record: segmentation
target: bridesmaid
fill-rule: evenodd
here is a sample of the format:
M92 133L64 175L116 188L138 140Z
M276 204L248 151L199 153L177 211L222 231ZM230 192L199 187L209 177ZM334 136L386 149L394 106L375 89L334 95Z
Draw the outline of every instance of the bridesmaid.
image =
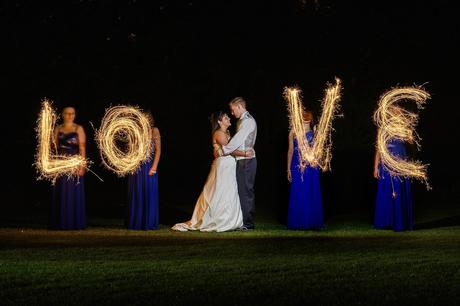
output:
M382 165L379 152L376 149L374 165L374 176L378 181L378 185L375 210L374 227L377 229L389 229L391 228L395 231L399 231L412 230L413 226L412 221L412 198L410 180L403 177L391 177L388 172ZM390 153L401 158L406 158L406 150L403 141L397 139L393 139L388 146Z
M323 228L323 214L321 193L320 186L320 170L316 167L307 166L302 173L300 168L298 146L297 140L294 135L292 129L289 134L289 147L287 157L287 178L291 184L289 205L288 212L288 221L287 225L288 229L319 229ZM309 143L312 144L314 133L312 129L313 115L312 111L304 111L303 117L306 130L306 137Z
M86 217L84 179L85 168L83 166L79 171L77 176L61 176L56 181L53 190L52 202L49 228L57 230L77 230L86 228ZM65 107L62 113L63 123L54 129L54 138L58 154L67 155L74 155L79 154L86 158L86 137L83 127L74 123L76 113L74 107Z
M148 113L150 118L153 129L152 150L150 160L143 163L137 173L133 174L128 177L128 210L127 225L128 229L139 230L149 230L158 229L159 221L159 207L158 184L158 178L157 169L161 153L161 143L160 132L158 128L154 126L154 120L150 113Z

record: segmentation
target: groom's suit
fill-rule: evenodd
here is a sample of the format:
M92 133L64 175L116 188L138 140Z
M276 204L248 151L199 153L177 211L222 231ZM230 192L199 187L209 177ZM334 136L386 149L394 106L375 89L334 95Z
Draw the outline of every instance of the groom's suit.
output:
M255 119L246 111L241 117L237 124L237 132L228 144L222 147L223 153L227 155L236 150L246 151L250 150L254 150L254 157L244 157L236 156L237 162L236 172L238 188L243 217L243 226L244 226L250 229L254 228L255 199L254 188L257 164L254 147L257 134L257 125Z

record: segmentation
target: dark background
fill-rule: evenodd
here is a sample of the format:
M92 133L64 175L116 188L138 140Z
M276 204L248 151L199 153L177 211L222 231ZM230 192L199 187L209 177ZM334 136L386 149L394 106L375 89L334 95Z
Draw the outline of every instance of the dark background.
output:
M127 188L126 181L102 168L91 122L97 129L106 107L118 104L133 104L152 111L162 135L163 150L159 167L160 187L160 223L170 224L188 217L205 181L212 159L208 116L215 110L227 109L227 102L236 96L246 97L250 111L257 120L259 130L256 149L258 155L257 214L274 216L280 222L285 222L288 197L288 185L285 177L288 125L286 105L282 97L283 87L296 84L303 89L304 104L318 112L326 83L340 76L344 87L341 108L344 117L334 120L332 172L321 175L326 221L335 215L357 211L372 217L376 184L372 177L375 129L371 118L379 96L393 86L423 84L432 95L425 109L420 112L420 123L417 130L422 138L422 152L410 148L411 156L430 164L429 177L433 190L428 192L420 182L413 185L415 213L422 206L458 205L460 182L455 144L457 139L458 88L459 22L454 4L448 1L414 2L369 1L365 2L343 1L132 1L3 1L0 6L2 115L3 135L2 147L3 173L1 212L2 216L25 214L47 214L51 190L49 182L39 181L33 164L36 144L35 127L41 99L50 97L59 113L65 105L73 105L77 111L76 122L84 126L88 137L88 157L95 162L91 169L104 178L103 183L87 173L87 206L89 215L123 218Z

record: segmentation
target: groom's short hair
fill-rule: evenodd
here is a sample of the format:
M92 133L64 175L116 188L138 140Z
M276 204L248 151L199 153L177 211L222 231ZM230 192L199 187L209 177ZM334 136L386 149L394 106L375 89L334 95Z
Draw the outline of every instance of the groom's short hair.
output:
M237 97L233 99L228 103L231 105L239 104L243 107L246 108L246 101L241 97Z

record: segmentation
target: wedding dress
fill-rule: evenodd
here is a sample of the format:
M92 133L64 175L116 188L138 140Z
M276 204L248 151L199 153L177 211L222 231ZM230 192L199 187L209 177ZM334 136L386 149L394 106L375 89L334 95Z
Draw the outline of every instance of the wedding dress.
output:
M191 220L183 223L178 223L171 228L178 231L198 230L208 232L212 231L221 232L234 230L240 228L243 224L242 214L237 186L236 175L236 159L232 156L222 156L213 160L210 171L202 192L197 201L194 210Z

